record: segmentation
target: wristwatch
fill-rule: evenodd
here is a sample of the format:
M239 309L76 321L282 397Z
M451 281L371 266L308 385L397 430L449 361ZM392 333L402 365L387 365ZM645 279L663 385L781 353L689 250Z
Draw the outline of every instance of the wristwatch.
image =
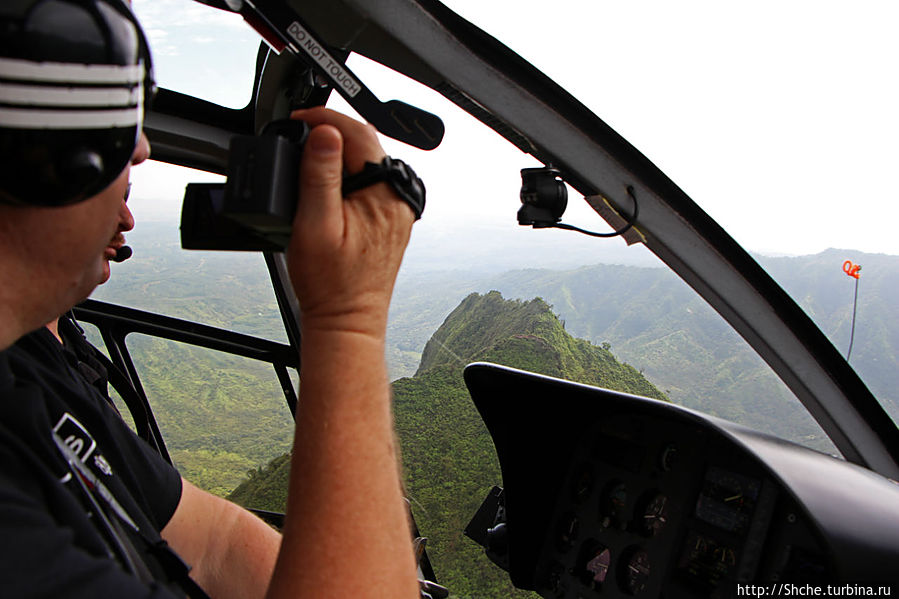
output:
M417 220L420 219L425 206L425 199L426 191L423 182L407 164L401 160L386 156L380 163L366 162L361 172L343 177L342 192L344 196L358 190L380 182L386 182L391 186L397 195L411 207Z

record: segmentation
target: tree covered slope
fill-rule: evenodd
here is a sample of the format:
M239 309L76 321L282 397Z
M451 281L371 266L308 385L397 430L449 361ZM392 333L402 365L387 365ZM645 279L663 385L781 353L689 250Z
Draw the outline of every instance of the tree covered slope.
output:
M563 324L543 300L508 301L495 291L482 295L470 294L453 310L425 347L419 369L413 377L401 379L393 384L396 420L405 471L405 484L419 528L429 538L428 551L440 581L461 597L514 597L505 575L481 555L481 549L461 533L491 487L502 482L492 442L468 395L461 375L465 364L475 361L488 361L665 400L665 396L631 366L621 363L607 350L567 334ZM285 506L288 461L281 457L265 468L256 470L230 497L244 505L279 511Z

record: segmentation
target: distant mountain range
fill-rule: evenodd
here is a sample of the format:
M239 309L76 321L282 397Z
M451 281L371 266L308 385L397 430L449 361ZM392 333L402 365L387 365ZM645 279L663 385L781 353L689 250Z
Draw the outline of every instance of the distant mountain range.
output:
M563 271L540 269L515 270L473 281L463 272L451 271L407 276L399 281L389 336L391 364L397 374L409 372L417 348L423 345L428 318L432 322L452 308L446 305L472 291L500 290L508 298L541 297L550 304L572 334L598 344L608 344L615 356L633 365L677 403L758 428L824 451L835 451L823 433L783 383L715 311L668 269L601 264ZM899 257L865 254L843 250L830 250L814 256L757 258L812 317L833 343L845 353L849 344L855 281L841 271L846 258L863 265L851 363L895 420L899 419L899 322L892 318L899 296Z
M542 231L528 237L537 243L526 252L518 245L483 253L473 264L464 250L451 265L438 261L433 249L411 248L393 299L386 351L392 379L409 376L418 370L427 341L451 311L470 293L497 290L509 298L544 298L565 323L569 332L597 344L608 344L614 354L642 372L675 402L774 433L822 450L834 450L818 427L781 382L729 326L703 300L667 268L603 263L567 269L524 269L496 272L497 265L535 262L541 252L560 265L592 260L622 261L622 251L606 251L604 244L580 247L570 254L555 252L542 244ZM147 222L128 235L136 255L124 264L114 266L114 278L96 292L98 297L280 340L285 338L262 259L257 255L181 251L175 227ZM851 364L895 419L899 419L899 324L893 317L899 295L899 257L831 249L816 255L796 257L755 257L803 307L842 353L848 351L855 281L841 271L846 258L862 266ZM653 258L638 250L631 262L651 265Z
M403 446L407 486L439 574L459 596L512 597L504 577L477 555L479 549L458 534L491 486L501 480L487 435L460 380L461 368L470 361L486 360L676 402L830 452L833 447L784 385L712 309L667 268L601 263L574 268L564 266L577 258L560 258L558 269L491 270L488 258L476 269L459 259L456 270L411 268L401 272L393 302L388 337L388 361L395 383L396 415ZM187 478L224 496L251 472L249 480L234 492L235 499L278 510L281 505L292 426L273 373L242 362L139 337L133 344L142 378L176 461ZM278 340L285 338L261 256L184 252L169 231L145 225L128 237L136 252L131 261L115 266L113 278L94 297ZM892 317L899 295L899 257L830 250L813 256L756 258L814 319L837 348L848 350L855 283L840 270L846 258L862 265L851 363L886 408L899 421L899 325Z

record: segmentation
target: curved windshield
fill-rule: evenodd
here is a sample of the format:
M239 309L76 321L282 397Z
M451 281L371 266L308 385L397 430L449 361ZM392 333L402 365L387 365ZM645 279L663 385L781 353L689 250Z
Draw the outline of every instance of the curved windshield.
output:
M706 1L684 5L658 2L617 3L453 0L446 4L501 40L562 85L645 154L741 243L811 315L895 418L899 420L898 327L891 317L899 291L899 240L890 230L896 219L881 191L888 189L899 124L892 110L899 99L886 74L899 42L888 29L887 3L864 3L845 10L816 4L753 3L751 11ZM530 229L518 226L520 170L538 163L435 92L355 55L350 67L380 99L400 99L441 116L448 129L439 149L426 153L383 137L386 152L409 162L428 185L425 217L415 225L391 307L387 351L409 497L438 573L460 597L516 597L485 562L482 549L462 538L460 533L500 475L492 445L463 385L461 369L472 360L489 361L682 404L830 453L837 450L784 384L710 306L642 245L628 246L620 239L597 240L570 231ZM145 300L181 316L274 338L278 309L269 288L262 293L264 270L258 256L190 254L176 272L166 252L176 253L178 208L185 182L209 180L207 175L144 164L134 171L135 242L147 240L98 293L116 302L114 285L127 286L139 308ZM211 99L249 88L253 68L229 63L229 54L200 53L201 62L157 60L162 85ZM245 447L223 450L213 472L243 475L251 463L250 483L280 465L265 459L284 451L285 439L277 435L267 448ZM194 391L179 381L155 383L160 396L176 385L228 404L242 382L255 399L259 386L255 374L212 355L209 368L220 373L227 367L226 388ZM197 432L172 426L165 435L202 482L210 447L189 436ZM150 33L156 51L161 39L176 45L197 35L242 40L228 24L213 20L166 36ZM588 229L609 230L571 188L564 221ZM137 338L135 351L146 348L150 370L187 379L191 373L161 366L178 354ZM209 266L217 284L200 293L191 269ZM258 440L237 425L245 417L223 419L223 435ZM164 2L134 0L138 15ZM283 510L283 497L254 507ZM341 99L332 98L332 107L352 112ZM260 413L273 419L284 411L268 412L268 400ZM255 56L256 39L251 39L244 54ZM191 87L208 70L218 75ZM172 56L193 52L171 48Z
M896 259L873 252L897 252L895 237L877 230L892 222L881 206L867 208L864 202L882 197L861 184L886 186L879 142L899 125L883 105L896 99L888 85L870 75L879 48L898 43L876 33L884 21L869 4L848 15L820 7L806 13L780 7L774 20L762 5L749 13L731 14L717 5L615 7L562 1L548 11L543 3L473 3L460 0L446 4L493 34L560 83L639 148L757 257L847 355L870 387L895 417L899 410L895 353L899 332L888 316L894 303ZM595 240L570 232L529 230L516 225L520 169L538 164L436 93L355 55L351 65L380 99L398 98L441 115L448 127L440 149L425 153L385 138L387 152L408 159L429 184L427 217L417 224L395 302L390 361L395 378L416 372L424 346L437 327L467 293L497 290L514 299L545 298L575 336L603 345L644 374L673 400L821 448L823 436L784 386L720 318L642 246L627 247L621 240ZM253 55L258 42L223 12L198 5L190 7L213 17L171 35L153 37L154 25L162 22L161 4L138 1L134 6L149 28L156 53L197 57L201 63L157 60L160 79L188 81L210 69L229 75L204 84L206 97L244 87L234 77L252 78L252 67L232 64L228 55L190 49L200 39L220 39ZM136 169L135 195L179 201L184 181ZM428 307L402 290L421 291L418 275L448 284L462 275L464 279ZM826 38L837 23L870 24L869 35L851 49ZM564 221L590 228L605 226L572 191ZM860 279L849 277L841 270L845 261L864 266ZM846 214L848 204L854 214L878 215L858 228ZM870 79L866 94L847 94L846 87ZM827 94L819 88L825 70L834 84ZM588 269L612 266L625 269L610 275ZM337 97L331 104L343 110L351 110ZM815 17L800 28L794 19ZM407 302L412 315L399 313ZM869 126L876 113L880 128Z
M877 1L848 5L809 2L734 4L707 1L684 3L648 1L609 4L567 0L554 3L447 0L443 3L503 42L558 82L650 159L735 238L788 291L850 362L894 419L899 423L899 370L896 359L899 327L894 318L899 280L899 238L893 231L899 216L899 204L890 198L899 134L899 86L892 74L899 41L892 31L899 9L893 2Z

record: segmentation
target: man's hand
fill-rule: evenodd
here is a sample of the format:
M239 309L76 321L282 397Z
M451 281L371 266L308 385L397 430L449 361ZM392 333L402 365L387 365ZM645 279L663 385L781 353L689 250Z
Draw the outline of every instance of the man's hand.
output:
M301 308L304 328L351 331L383 337L390 297L414 218L412 211L387 184L381 183L359 190L343 198L341 192L342 174L360 172L366 161L378 163L385 155L373 128L344 115L322 108L294 112L291 117L304 120L312 129L304 148L300 174L300 197L287 254L290 274Z
M384 351L387 314L392 290L414 219L413 210L384 182L342 196L342 174L359 172L366 161L378 163L385 156L372 127L322 108L295 112L293 117L305 120L311 128L303 153L300 174L300 197L286 260L302 313L301 394L296 413L297 423L281 549L268 592L269 599L304 597L415 598L419 595L411 533L402 492Z

